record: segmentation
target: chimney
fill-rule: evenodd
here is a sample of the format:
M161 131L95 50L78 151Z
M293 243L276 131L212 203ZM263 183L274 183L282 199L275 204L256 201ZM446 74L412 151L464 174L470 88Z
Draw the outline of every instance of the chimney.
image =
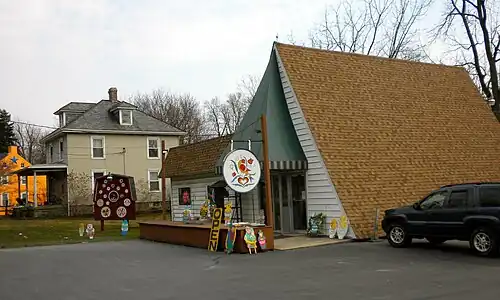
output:
M115 87L110 87L108 91L109 99L109 101L113 102L117 102L118 101L117 94L117 88Z
M8 146L8 153L12 155L18 155L18 146Z

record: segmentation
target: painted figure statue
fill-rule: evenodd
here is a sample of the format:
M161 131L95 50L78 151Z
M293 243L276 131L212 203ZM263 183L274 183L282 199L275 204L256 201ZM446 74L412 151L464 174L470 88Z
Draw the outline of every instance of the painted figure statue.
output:
M229 202L225 204L224 217L225 225L227 225L231 222L232 212L232 204Z
M79 236L82 237L84 236L85 231L85 227L84 223L80 223L79 226Z
M231 222L227 224L228 230L228 231L226 239L226 253L229 254L233 252L235 240L236 240L236 227L233 226Z
M252 249L255 254L257 253L257 247L256 245L257 241L254 230L252 227L246 226L245 229L244 241L245 241L250 254L252 254Z
M186 207L183 212L183 221L184 223L188 223L188 222L191 218L191 211L186 205Z
M208 216L209 207L208 201L210 200L208 200L204 202L200 208L200 219L205 220L206 220Z
M121 235L123 236L127 235L129 229L129 225L128 220L122 220L121 229Z
M258 240L261 250L266 250L267 245L266 238L264 235L263 231L261 230L259 230L258 233Z
M93 224L87 224L86 231L86 233L89 238L89 239L93 239L95 234L95 230L93 226Z

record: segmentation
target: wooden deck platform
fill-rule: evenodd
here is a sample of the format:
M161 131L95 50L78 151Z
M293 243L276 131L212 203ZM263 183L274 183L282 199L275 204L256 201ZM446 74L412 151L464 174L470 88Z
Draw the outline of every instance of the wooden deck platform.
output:
M193 247L208 249L208 245L211 226L211 223L201 224L185 224L181 222L155 220L153 221L143 221L139 222L140 238L154 241ZM244 228L237 228L237 234L234 249L234 253L249 253L244 240ZM267 250L274 250L274 237L273 228L269 226L263 226L261 227L254 227L256 236L259 229L263 231L267 241ZM224 251L227 232L227 227L223 225L220 228L220 233L218 245L218 251ZM258 247L259 252L263 250Z

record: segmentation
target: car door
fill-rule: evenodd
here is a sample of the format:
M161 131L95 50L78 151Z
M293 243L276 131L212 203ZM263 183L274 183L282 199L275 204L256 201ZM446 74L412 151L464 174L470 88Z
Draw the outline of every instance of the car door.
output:
M426 236L433 232L432 231L429 225L432 220L432 213L436 211L441 210L449 193L448 189L444 189L432 193L421 201L417 206L417 207L407 214L408 224L408 230L411 235L418 236Z
M464 219L466 216L474 195L474 189L471 187L459 187L451 189L449 196L446 199L442 209L430 212L429 231L432 236L436 236L452 238L458 238L461 232L464 232Z

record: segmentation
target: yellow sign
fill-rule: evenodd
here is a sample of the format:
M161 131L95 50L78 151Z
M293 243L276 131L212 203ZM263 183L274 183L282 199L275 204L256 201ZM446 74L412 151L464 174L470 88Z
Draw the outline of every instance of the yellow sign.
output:
M210 233L209 240L208 250L214 252L218 251L217 250L219 236L219 232L221 223L222 215L222 208L216 208L214 211L212 218L212 224Z
M336 230L338 225L337 223L337 219L333 218L331 222L330 228L333 230Z
M348 225L347 217L344 215L342 215L340 219L340 228L342 229L346 229Z

